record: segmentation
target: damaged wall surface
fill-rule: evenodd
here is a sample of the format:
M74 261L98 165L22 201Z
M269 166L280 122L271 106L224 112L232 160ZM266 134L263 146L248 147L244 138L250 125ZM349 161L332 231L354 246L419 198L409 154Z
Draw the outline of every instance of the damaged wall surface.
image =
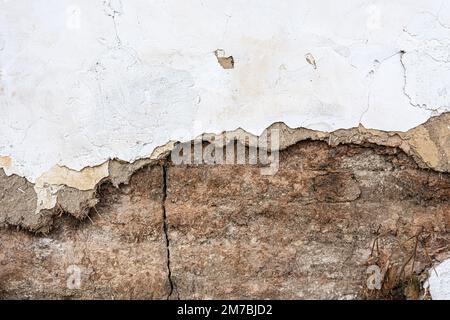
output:
M150 156L154 149L172 140L187 141L205 132L218 132L240 128L258 135L273 122L281 121L292 127L302 127L325 131L355 127L361 124L368 128L393 131L405 131L423 123L435 113L450 110L448 87L450 83L448 55L450 4L444 1L347 1L343 4L331 0L311 1L256 1L243 4L239 1L119 1L57 1L1 1L0 6L0 92L1 120L0 155L10 158L4 170L26 177L33 183L57 164L76 170L103 163L112 158L130 161ZM221 55L234 57L233 69L227 69L217 62L218 49Z
M281 152L280 170L274 176L262 176L258 167L248 165L210 166L206 165L176 166L169 160L145 166L134 174L128 183L116 188L109 182L102 183L98 191L99 202L91 212L89 218L82 221L66 215L57 218L51 232L35 235L10 228L0 230L0 286L4 298L160 298L202 299L207 298L282 298L286 299L317 298L350 299L377 298L427 298L430 292L424 286L434 261L449 259L450 223L450 175L422 169L409 157L397 148L349 144L333 147L324 142L302 141ZM380 290L368 291L366 284L368 266L377 266L385 276ZM79 278L74 289L70 282L77 274Z
M101 0L67 0L9 1L0 1L0 295L12 298L341 298L430 298L450 297L449 274L445 259L449 258L450 122L450 3L440 0L263 1ZM220 137L255 149L251 139L279 129L280 170L268 177L260 174L258 165L176 165L172 152L180 143L202 137L206 145L214 145ZM384 277L380 289L367 291L367 267L377 266ZM74 273L82 277L72 283Z

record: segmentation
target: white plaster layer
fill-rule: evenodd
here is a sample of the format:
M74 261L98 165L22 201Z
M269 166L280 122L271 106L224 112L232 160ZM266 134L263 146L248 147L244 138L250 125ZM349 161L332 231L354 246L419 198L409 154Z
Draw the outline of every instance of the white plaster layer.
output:
M130 161L149 156L155 148L173 140L187 141L204 132L219 132L241 127L255 135L274 122L283 120L287 125L326 131L363 125L375 129L404 131L425 122L431 115L450 110L450 4L441 0L375 0L370 1L300 0L279 1L271 0L227 1L141 0L115 1L85 0L0 0L0 155L4 161L0 162L8 174L17 173L33 182L41 181L56 164L76 170L101 164L112 157ZM224 69L218 64L217 49L225 56L233 56L234 69Z
M428 284L430 293L433 300L450 300L450 259L447 259L438 265L434 268L430 269L429 274L430 272L430 277L428 280Z

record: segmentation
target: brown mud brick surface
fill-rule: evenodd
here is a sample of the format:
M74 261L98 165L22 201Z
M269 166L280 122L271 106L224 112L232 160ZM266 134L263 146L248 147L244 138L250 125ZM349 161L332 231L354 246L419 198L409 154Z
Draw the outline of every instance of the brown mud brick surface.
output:
M421 288L432 262L449 258L450 198L450 175L420 168L413 160L398 149L373 145L357 146L352 144L333 146L317 141L303 141L281 151L279 172L272 176L261 175L260 167L248 165L204 165L176 166L171 163L146 166L135 173L128 184L122 184L117 188L108 182L102 183L97 192L98 204L90 210L89 217L82 220L61 211L47 234L36 234L11 227L0 229L0 295L4 298L140 298L157 299L176 298L288 298L325 298L338 299L361 298L420 298L425 294ZM377 265L384 273L382 290L367 290L367 267ZM82 272L79 289L68 289L75 265Z
M176 292L180 298L363 298L374 294L366 290L366 272L368 264L377 264L396 274L410 256L416 241L410 238L416 234L426 247L429 255L449 240L450 208L450 176L419 169L412 160L396 149L375 146L363 147L348 145L333 148L322 142L302 142L281 152L280 171L275 176L261 176L259 168L248 166L171 166L168 170L168 191L166 205L170 244L172 277ZM376 294L404 298L412 266L412 258L403 274L385 285L385 290ZM414 271L418 276L430 264L422 246L418 246L414 261ZM372 252L372 245L377 238L377 249ZM384 267L388 256L390 265Z
M100 202L95 209L91 211L91 217L80 222L71 217L59 219L53 232L46 236L17 231L12 229L0 230L0 288L5 298L95 298L108 299L131 298L164 299L170 294L170 284L168 278L166 242L163 231L162 192L162 169L159 165L140 170L133 176L129 185L124 185L117 189L108 184L103 185L100 190ZM81 271L80 289L68 289L67 282L73 275L72 265L78 266Z

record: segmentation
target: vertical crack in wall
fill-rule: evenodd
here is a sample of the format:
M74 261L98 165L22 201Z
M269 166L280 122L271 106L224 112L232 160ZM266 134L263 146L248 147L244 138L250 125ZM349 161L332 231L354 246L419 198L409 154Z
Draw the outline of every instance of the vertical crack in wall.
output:
M117 43L117 47L121 47L122 43L121 39L119 35L117 23L117 17L121 15L123 13L122 2L119 0L115 0L117 1L108 0L110 1L104 1L104 11L106 15L111 17L113 21L115 36Z
M171 269L170 262L170 242L168 232L168 228L166 210L167 188L167 173L168 167L167 162L164 162L162 166L163 173L162 180L162 186L163 192L162 201L163 223L163 229L165 238L167 254L167 264L168 278L170 289L167 299L171 298L175 288L172 279Z

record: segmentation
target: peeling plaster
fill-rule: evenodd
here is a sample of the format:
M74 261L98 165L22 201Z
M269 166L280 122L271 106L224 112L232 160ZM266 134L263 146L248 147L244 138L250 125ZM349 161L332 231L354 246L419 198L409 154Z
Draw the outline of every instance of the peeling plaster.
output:
M109 182L116 187L128 183L132 175L145 166L155 164L159 161L165 161L175 146L176 142L170 142L165 145L155 149L150 157L140 159L130 163L119 160L110 160L99 166L83 168L80 172L63 167L57 166L39 178L33 186L37 203L35 207L35 215L42 218L29 219L30 211L18 212L20 217L16 217L15 221L21 221L18 225L34 231L41 229L46 233L50 227L53 215L61 210L78 218L83 218L98 201L97 196L97 189L105 182ZM279 130L280 142L279 147L280 151L305 140L318 141L324 141L333 146L344 144L366 145L367 144L398 148L413 158L419 167L430 169L440 172L450 172L449 152L450 148L450 113L446 113L432 118L424 124L405 132L387 132L379 130L367 129L361 126L350 129L340 129L329 133L302 128L291 128L282 122L275 123L265 130L269 131L273 129ZM218 143L222 146L220 141L228 142L236 140L250 147L257 147L257 137L242 129L238 129L217 134L203 134L195 138L213 144ZM0 212L0 222L5 219ZM264 131L262 135L268 134ZM48 212L54 209L57 211Z
M167 154L176 141L188 141L205 133L237 133L236 128L257 136L272 124L285 123L285 141L310 138L328 140L332 143L362 143L367 140L383 145L395 145L414 157L421 166L448 172L449 142L448 115L429 119L450 110L450 48L450 6L441 1L369 1L355 0L339 3L330 0L277 2L273 1L207 1L97 1L32 1L0 2L0 166L7 175L18 174L33 183L38 200L36 212L55 207L58 195L65 187L84 191L94 190L101 181L108 178L116 185L125 183L134 170Z
M79 190L94 190L99 182L103 179L109 176L109 169L108 162L105 163L96 167L89 167L79 171L72 170L66 167L56 166L49 171L45 173L37 179L34 186L37 196L37 204L36 213L38 213L44 209L51 209L55 207L57 199L57 194L61 187L65 186Z

